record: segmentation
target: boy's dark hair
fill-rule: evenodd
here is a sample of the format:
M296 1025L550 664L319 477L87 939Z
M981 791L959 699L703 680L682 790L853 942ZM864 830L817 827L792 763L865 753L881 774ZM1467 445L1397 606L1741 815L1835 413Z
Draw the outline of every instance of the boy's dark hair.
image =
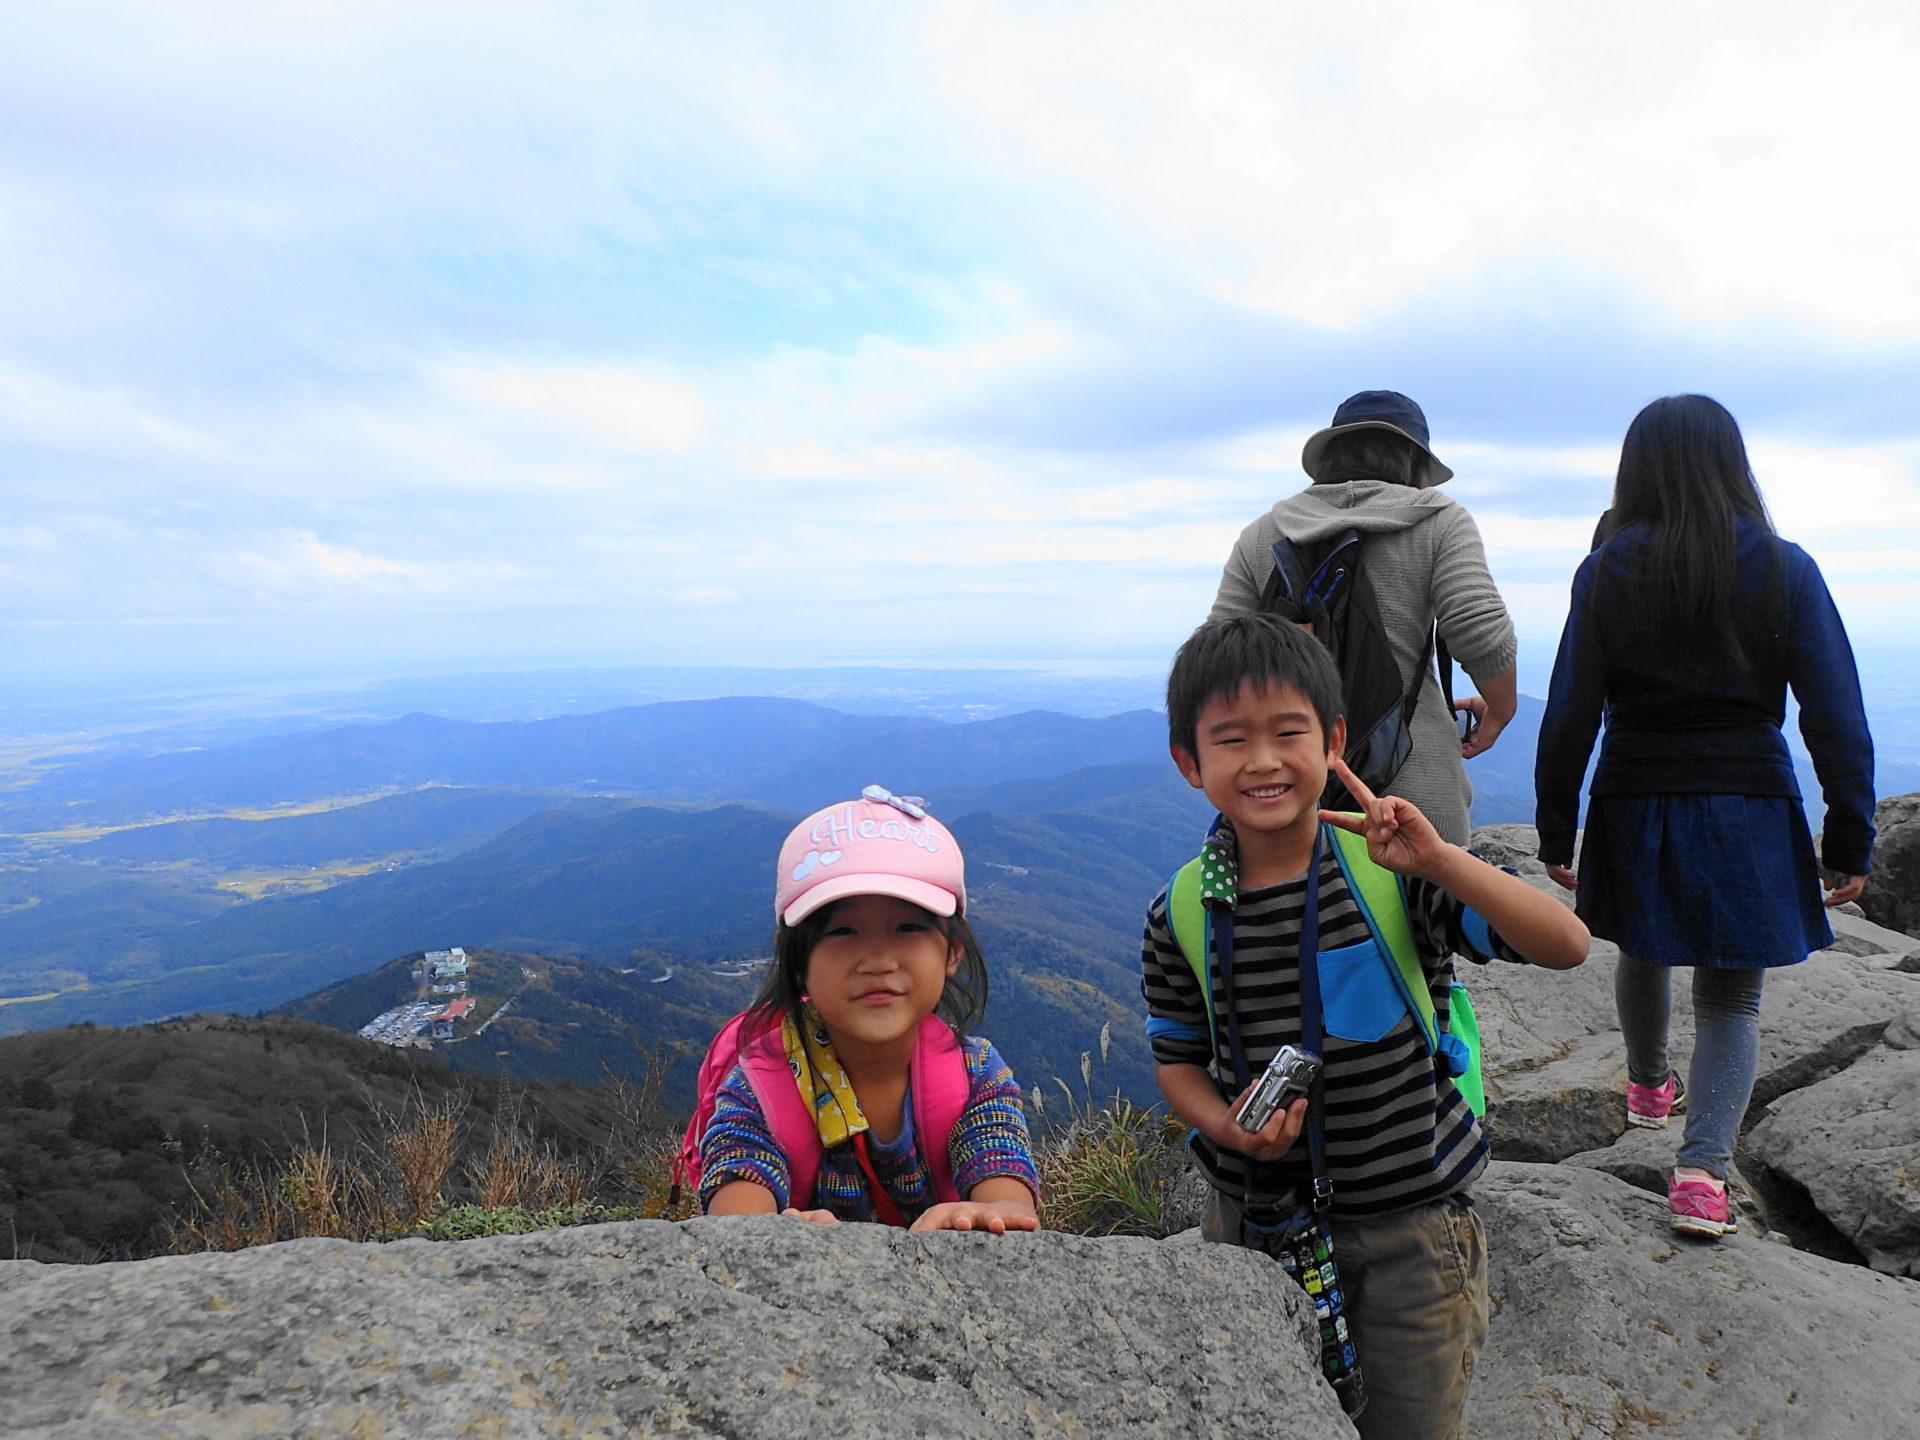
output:
M815 909L795 926L778 925L775 933L773 961L749 1011L770 1019L785 1015L805 1035L803 1001L809 955L843 901ZM983 1018L988 998L988 978L984 957L969 921L961 914L943 918L922 910L928 924L962 949L961 964L947 980L935 1011L963 1038Z
M1339 674L1325 648L1299 625L1271 614L1253 613L1209 620L1196 629L1177 653L1166 684L1170 744L1197 755L1197 724L1201 712L1212 698L1235 695L1246 682L1295 687L1307 700L1320 720L1324 737L1343 714L1343 692Z

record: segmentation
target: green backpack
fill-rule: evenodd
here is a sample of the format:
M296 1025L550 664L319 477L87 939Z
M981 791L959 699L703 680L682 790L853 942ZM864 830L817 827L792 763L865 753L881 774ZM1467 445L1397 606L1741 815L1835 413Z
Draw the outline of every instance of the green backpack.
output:
M1376 951L1389 957L1394 987L1404 1008L1414 1016L1430 1053L1445 1070L1476 1116L1483 1116L1486 1108L1479 1029L1467 988L1456 980L1450 985L1449 1028L1441 1031L1425 971L1416 952L1401 878L1372 861L1363 837L1334 826L1324 826L1334 843L1334 853L1376 943ZM1201 858L1196 858L1177 871L1169 886L1167 911L1170 927L1199 984L1207 1010L1208 1030L1218 1040L1210 976L1212 920L1201 898Z

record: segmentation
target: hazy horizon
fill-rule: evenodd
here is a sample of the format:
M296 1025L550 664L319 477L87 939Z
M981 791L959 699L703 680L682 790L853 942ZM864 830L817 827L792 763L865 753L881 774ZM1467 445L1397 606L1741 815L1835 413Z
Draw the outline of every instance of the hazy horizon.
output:
M124 685L103 680L78 688L12 689L12 703L0 706L0 739L33 752L66 738L118 736L122 743L218 744L249 736L349 723L383 723L417 711L473 720L531 719L679 700L748 696L793 698L862 713L924 714L951 720L990 718L1036 708L1096 718L1133 709L1163 709L1164 662L1136 664L1009 662L1003 660L966 666L890 665L759 667L717 664L704 666L546 666L327 676L205 685ZM1860 656L1863 693L1880 760L1920 764L1920 670L1892 651ZM1520 694L1544 702L1553 655L1540 647L1521 647ZM1469 677L1455 669L1456 694L1472 693ZM1788 738L1800 747L1792 715Z

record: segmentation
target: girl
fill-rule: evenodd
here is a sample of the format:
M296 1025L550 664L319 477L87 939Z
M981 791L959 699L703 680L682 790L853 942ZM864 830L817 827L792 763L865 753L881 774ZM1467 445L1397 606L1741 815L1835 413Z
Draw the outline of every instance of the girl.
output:
M824 809L797 825L782 847L777 878L775 955L761 992L741 1023L741 1060L721 1084L701 1142L700 1204L707 1214L785 1213L816 1221L877 1220L918 1230L1035 1230L1038 1180L1016 1082L989 1041L965 1036L987 1002L985 961L965 915L964 864L954 837L915 800L869 785L860 799Z
M1684 1094L1690 1110L1668 1196L1674 1229L1714 1237L1736 1228L1724 1181L1755 1077L1758 1012L1765 969L1797 963L1832 939L1823 908L1856 898L1863 887L1873 838L1872 751L1848 638L1817 567L1802 550L1774 535L1733 416L1711 398L1691 394L1654 401L1637 416L1624 439L1612 509L1602 521L1599 547L1578 569L1541 732L1535 776L1541 859L1557 884L1576 890L1573 856L1579 784L1604 710L1607 730L1593 779L1577 880L1577 912L1595 934L1620 945L1615 994L1627 1051L1629 1124L1663 1128ZM1824 797L1823 865L1818 867L1781 725L1789 685ZM1669 969L1691 965L1697 1041L1687 1086L1668 1067Z

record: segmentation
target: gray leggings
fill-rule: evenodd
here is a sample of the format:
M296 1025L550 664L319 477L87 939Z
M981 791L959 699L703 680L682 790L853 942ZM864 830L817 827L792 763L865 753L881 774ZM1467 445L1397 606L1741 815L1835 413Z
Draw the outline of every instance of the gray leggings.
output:
M1683 1143L1676 1158L1679 1165L1700 1168L1724 1181L1756 1074L1758 1017L1765 972L1764 968L1691 967L1696 1041L1687 1087L1687 1107ZM1659 1086L1670 1071L1667 1045L1671 1010L1670 967L1639 961L1621 953L1615 972L1615 999L1624 1037L1630 1080L1642 1085Z

